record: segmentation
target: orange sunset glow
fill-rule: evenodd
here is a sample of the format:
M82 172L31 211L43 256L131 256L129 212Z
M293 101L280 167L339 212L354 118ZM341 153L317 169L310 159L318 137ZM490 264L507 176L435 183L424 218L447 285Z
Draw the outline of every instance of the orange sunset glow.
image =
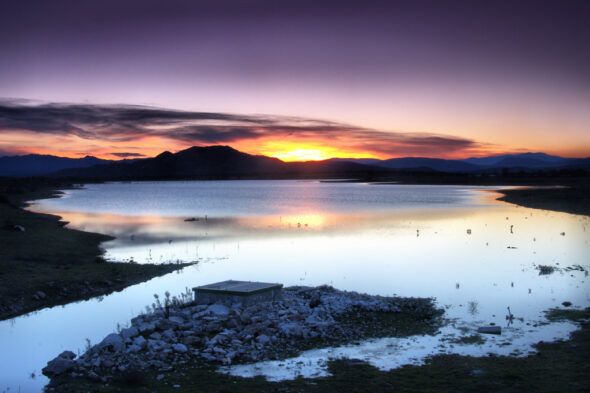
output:
M190 147L190 144L180 144L176 141L163 137L150 137L138 138L128 142L118 142L114 144L110 142L98 141L91 142L75 136L66 136L58 137L43 135L33 135L25 137L21 134L11 133L6 133L0 145L0 150L3 143L6 147L11 143L23 143L26 139L28 147L25 153L56 155L73 158L83 157L89 155L105 159L120 159L113 152L121 151L132 152L140 156L153 157L167 150L174 152ZM347 149L319 142L300 141L283 141L266 138L255 144L248 140L236 141L231 146L241 151L251 154L264 155L277 158L284 161L312 161L323 160L336 157L345 158L382 158L382 155L367 151Z
M277 158L284 161L315 161L338 157L343 158L379 158L376 154L364 151L353 151L342 149L336 146L331 146L327 144L306 142L286 141L277 141L270 140L263 141L257 149L255 154L259 154ZM249 150L246 144L245 148Z
M261 137L257 139L237 139L230 142L222 141L205 144L199 141L189 143L164 136L141 136L128 141L90 140L73 135L58 135L11 131L4 131L0 143L0 151L12 149L15 154L40 154L76 158L87 156L113 160L132 158L154 157L165 151L176 152L195 145L200 146L216 144L228 144L238 150L251 154L274 157L286 162L299 161L318 161L333 158L371 158L384 159L404 156L403 152L389 154L373 147L355 143L354 139L347 139L345 134L337 140L328 140L318 137L314 140L309 137L298 138L293 136L278 140L270 136ZM505 153L521 152L527 150L495 145L483 145L464 149L437 152L434 156L442 158L463 158L469 156L481 156ZM569 151L563 151L565 157L581 155L586 151L582 145ZM405 155L428 156L427 152L422 154L418 153Z
M14 150L18 154L36 154L53 155L72 158L78 158L91 155L98 158L114 160L126 158L132 158L153 157L165 151L176 152L194 146L189 143L183 143L173 139L159 136L152 136L137 138L130 141L124 141L116 142L96 140L90 141L76 136L30 135L6 132L0 145L0 150L5 149L15 143L23 144L26 140L27 148L22 150ZM286 140L277 140L271 137L265 137L255 141L249 140L234 140L229 144L236 149L250 154L261 155L277 158L285 162L302 161L318 161L333 158L371 158L384 159L397 156L355 146L350 146L350 141L325 141L320 139L311 142L309 138ZM475 156L496 153L492 148L479 151L473 150L471 155ZM457 153L449 152L440 156L453 158ZM118 156L118 152L127 152L128 156ZM461 150L458 155L466 155ZM499 152L508 152L507 148ZM195 145L204 145L197 142Z

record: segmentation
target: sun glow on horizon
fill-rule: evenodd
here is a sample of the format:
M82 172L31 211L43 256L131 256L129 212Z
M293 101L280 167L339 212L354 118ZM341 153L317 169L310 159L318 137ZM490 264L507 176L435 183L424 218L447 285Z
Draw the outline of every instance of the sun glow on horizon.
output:
M247 148L247 150L255 151L259 154L272 157L277 158L283 161L291 162L296 161L319 161L334 158L378 158L374 154L363 152L358 152L341 149L337 147L333 147L322 144L305 142L301 143L297 142L269 141L263 143L260 147Z

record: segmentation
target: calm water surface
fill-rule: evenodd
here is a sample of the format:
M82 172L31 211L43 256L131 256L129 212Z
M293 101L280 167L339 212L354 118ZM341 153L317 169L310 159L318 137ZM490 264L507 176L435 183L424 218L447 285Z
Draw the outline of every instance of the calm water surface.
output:
M563 271L540 277L534 266L544 264L560 267L589 264L590 221L587 217L523 208L495 201L496 194L482 187L385 185L288 181L252 181L192 182L108 183L67 191L62 198L39 201L31 209L61 215L72 227L114 235L117 239L104 243L107 258L120 262L156 263L174 261L195 261L195 265L108 296L45 310L0 323L0 391L10 386L11 391L39 391L46 382L39 370L63 349L83 350L87 338L94 344L152 303L154 293L180 294L188 287L229 279L279 282L289 285L327 285L374 294L435 297L453 321L435 337L375 340L353 348L335 348L310 352L292 360L229 369L224 371L247 376L260 374L276 380L302 375L325 375L325 359L341 356L362 357L384 369L419 361L429 354L450 351L443 339L460 334L459 326L471 328L493 322L504 326L507 305L518 318L500 338L489 338L484 346L451 346L451 352L473 354L527 354L531 344L542 339L565 338L575 327L570 324L534 325L543 318L542 312L567 300L579 307L590 305L590 292L585 271Z

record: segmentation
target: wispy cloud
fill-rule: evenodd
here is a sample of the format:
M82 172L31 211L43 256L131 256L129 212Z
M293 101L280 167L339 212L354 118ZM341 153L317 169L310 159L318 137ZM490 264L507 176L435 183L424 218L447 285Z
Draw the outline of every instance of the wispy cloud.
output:
M384 156L412 155L435 156L445 156L476 151L482 148L482 144L474 140L431 133L414 133L394 132L365 128L343 123L297 117L257 115L243 115L227 113L182 111L143 106L42 103L19 100L1 100L0 105L0 131L11 131L60 136L73 136L90 141L105 141L114 145L118 142L129 142L148 137L165 138L186 145L228 144L269 139L312 142L345 148L351 151L368 152ZM140 157L142 153L110 153L118 157Z
M111 152L110 155L121 158L138 158L145 157L145 155L140 153L124 152Z

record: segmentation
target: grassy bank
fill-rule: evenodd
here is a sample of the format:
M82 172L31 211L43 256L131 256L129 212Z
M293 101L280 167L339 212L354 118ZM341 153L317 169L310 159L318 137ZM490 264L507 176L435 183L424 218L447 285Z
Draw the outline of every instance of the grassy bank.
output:
M590 182L583 182L568 187L558 188L531 188L519 189L499 190L498 192L505 195L498 200L531 208L543 209L590 216Z
M549 312L548 318L554 320L568 319L581 323L582 328L574 333L570 341L536 344L537 354L522 358L492 356L488 357L473 357L453 355L433 356L422 366L408 366L387 372L381 371L359 360L338 360L330 362L329 367L332 376L314 379L301 379L276 383L269 382L261 378L236 378L217 373L213 367L197 361L179 368L158 381L156 374L139 374L128 372L122 375L119 380L109 386L78 380L63 381L54 391L63 392L87 391L92 392L176 392L180 391L195 392L350 392L477 392L481 391L512 392L530 391L541 392L584 392L590 385L590 362L586 359L590 349L590 310L562 310Z
M5 319L50 306L58 305L110 293L157 276L179 269L183 265L148 265L109 263L100 258L103 252L99 245L111 237L65 228L59 217L50 215L30 212L23 209L28 200L57 196L57 187L68 187L68 184L54 183L44 180L22 180L17 183L9 180L0 182L0 262L0 319Z

